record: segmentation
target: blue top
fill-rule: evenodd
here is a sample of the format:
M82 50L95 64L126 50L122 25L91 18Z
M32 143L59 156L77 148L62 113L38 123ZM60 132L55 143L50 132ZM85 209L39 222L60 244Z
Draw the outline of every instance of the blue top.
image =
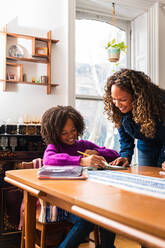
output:
M146 153L151 150L151 148L154 152L158 147L160 151L159 158L160 163L161 163L165 161L165 152L164 154L165 148L165 126L161 125L163 124L157 120L156 121L156 131L155 138L146 138L140 131L140 125L135 123L132 118L132 116L130 112L129 113L123 114L122 124L120 128L118 130L120 137L120 156L123 157L127 157L130 164L134 150L135 145L134 142L136 138L138 141L138 145L137 143L138 150L145 151Z

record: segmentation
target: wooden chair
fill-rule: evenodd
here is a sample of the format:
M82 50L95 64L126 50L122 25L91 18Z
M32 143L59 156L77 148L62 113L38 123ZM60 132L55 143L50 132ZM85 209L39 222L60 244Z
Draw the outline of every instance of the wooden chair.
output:
M61 242L62 242L72 226L72 224L66 221L56 222L50 222L48 223L44 222L44 223L39 221L40 212L41 208L37 206L39 206L39 204L37 204L36 209L36 232L35 247L45 248L53 246L53 248L58 247ZM38 168L41 166L42 161L41 159L37 159L30 162L22 162L22 163L19 168L25 169ZM24 222L24 218L21 220L22 224L22 229L21 244L21 248L25 248L25 235ZM24 204L22 201L21 211L21 215L23 215ZM21 227L21 222L20 225Z
M50 223L44 222L40 222L39 219L41 208L37 206L41 205L37 203L36 210L36 234L35 247L45 248L53 246L53 248L54 248L58 247L61 242L62 242L73 225L67 221L55 222L48 222ZM19 167L21 169L25 169L40 168L42 165L42 160L39 158L29 162L22 162ZM96 225L93 233L93 237L94 236L92 240L95 244L95 247L97 247L99 243L99 233L98 228ZM24 223L22 223L22 229L21 244L21 248L25 248L25 234ZM21 220L19 225L21 228L21 221L24 222L24 220ZM23 206L21 208L23 209L24 204L22 203Z
M99 233L99 228L96 224L93 232L94 234L94 239L95 247L99 247L98 246L100 242Z

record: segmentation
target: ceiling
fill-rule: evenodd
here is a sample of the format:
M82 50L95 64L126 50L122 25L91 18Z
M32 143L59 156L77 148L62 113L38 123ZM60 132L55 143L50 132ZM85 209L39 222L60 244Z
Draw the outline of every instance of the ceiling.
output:
M158 2L163 5L165 6L165 0L76 0L76 8L77 10L81 9L89 11L93 11L95 10L96 12L103 13L110 15L112 15L112 4L114 1L115 5L116 18L118 18L126 20L132 20L138 16L144 13L150 7L155 3Z

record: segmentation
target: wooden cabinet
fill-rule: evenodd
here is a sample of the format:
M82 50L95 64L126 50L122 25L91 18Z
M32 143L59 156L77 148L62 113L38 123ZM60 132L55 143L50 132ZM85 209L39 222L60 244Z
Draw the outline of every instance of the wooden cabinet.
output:
M56 87L58 84L51 82L51 72L52 52L53 44L57 44L58 40L51 40L51 30L47 34L47 38L43 38L25 35L5 32L0 32L0 51L1 49L0 56L0 79L3 83L3 90L6 91L7 87L7 83L15 83L26 84L39 85L43 85L47 87L47 94L51 94L51 87Z
M0 183L0 226L1 224L0 233L0 247L5 248L16 248L20 247L21 230L20 232L18 229L19 222L20 216L20 209L21 203L23 196L23 192L21 191L17 188L4 182L4 184ZM12 169L12 165L11 163L10 169ZM0 165L1 167L1 163L0 161ZM0 175L1 177L1 172Z
M3 126L5 125L1 125L0 128L0 161L10 161L14 162L25 161L29 161L35 158L43 157L43 153L45 149L45 144L43 141L40 133L41 127L40 125L6 125L6 127Z
M18 229L19 222L20 216L20 208L22 200L23 195L23 191L9 184L4 181L5 172L8 170L21 169L21 161L31 161L36 158L42 158L45 147L45 145L40 135L36 134L37 135L15 134L3 134L1 129L0 140L0 247L7 248L16 248L20 247L20 241L21 233ZM17 140L16 145L13 152L10 140L13 136ZM4 137L7 141L4 148L2 140Z

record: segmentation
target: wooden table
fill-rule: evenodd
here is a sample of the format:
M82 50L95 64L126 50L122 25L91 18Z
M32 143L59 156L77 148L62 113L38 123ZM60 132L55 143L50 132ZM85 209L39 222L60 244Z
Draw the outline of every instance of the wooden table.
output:
M138 241L146 247L158 248L165 248L165 200L130 192L117 188L92 181L89 179L84 181L72 180L38 180L36 174L38 169L31 169L27 170L23 170L7 171L5 179L8 182L24 190L25 208L25 248L33 248L34 244L35 214L35 200L37 196L64 209L115 232L126 236ZM125 171L127 172L158 177L164 177L159 175L160 168L148 167L133 167Z

